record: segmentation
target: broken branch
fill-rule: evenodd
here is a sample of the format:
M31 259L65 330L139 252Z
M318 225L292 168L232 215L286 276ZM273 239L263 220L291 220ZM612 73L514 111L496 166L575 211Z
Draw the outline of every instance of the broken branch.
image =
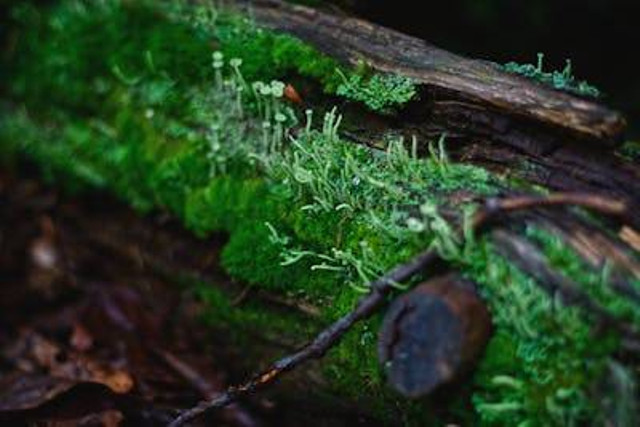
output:
M389 384L397 391L406 397L417 398L427 395L440 386L453 383L469 371L484 349L492 330L490 314L487 308L476 291L476 285L455 274L449 274L429 280L396 298L388 309L381 327L378 348L378 358L385 367Z

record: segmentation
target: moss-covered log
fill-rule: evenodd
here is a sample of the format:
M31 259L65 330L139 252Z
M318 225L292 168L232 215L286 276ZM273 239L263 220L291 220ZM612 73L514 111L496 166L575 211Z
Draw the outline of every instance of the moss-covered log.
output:
M485 127L484 134L496 138L510 138L509 132L517 132L517 117L527 120L535 133L542 133L547 127L583 141L591 141L595 144L608 144L619 142L626 123L621 115L597 103L548 88L507 72L496 64L464 58L433 46L424 41L354 18L332 15L302 6L289 4L279 0L257 0L249 3L248 8L259 21L279 30L291 33L316 46L322 51L356 67L362 61L378 71L408 76L433 91L434 101L429 110L445 124L449 121L454 132L480 133L478 126ZM467 126L454 121L456 116L469 118ZM450 99L445 99L448 91ZM513 124L507 123L511 117ZM495 120L485 119L492 116Z
M420 88L413 102L409 102L401 113L381 126L378 120L360 120L352 131L365 141L380 139L380 133L393 131L432 139L445 132L453 143L449 145L459 158L502 170L549 188L567 191L592 191L625 198L637 208L640 198L640 169L636 163L626 161L615 154L613 147L623 140L623 132L626 126L623 116L592 99L583 98L506 71L504 67L487 61L470 59L437 48L424 41L352 17L336 16L298 5L291 5L279 0L260 0L247 6L259 21L272 28L296 35L325 53L355 67L364 63L376 71L407 76L413 79Z
M608 388L609 367L616 366L618 377L634 381L633 364L623 367L617 360L628 337L616 327L603 328L598 317L583 305L564 304L540 282L545 280L500 253L500 242L469 232L468 221L478 201L501 194L531 192L531 183L548 182L548 187L604 191L637 205L637 180L623 181L637 170L630 162L618 169L609 146L622 125L619 115L601 106L503 73L496 66L464 60L440 51L439 55L469 67L457 91L437 80L452 73L426 74L423 88L411 77L378 72L322 54L337 46L311 45L293 36L265 28L239 12L190 2L64 0L39 7L27 2L12 6L12 25L2 68L6 87L0 120L0 148L7 163L21 157L40 165L44 178L74 190L111 192L144 214L156 210L170 213L200 238L219 233L229 238L218 261L233 278L252 287L255 297L238 306L235 291L226 290L193 265L187 285L209 308L206 321L232 329L237 342L253 349L258 325L260 337L294 346L352 310L372 279L432 246L448 267L474 283L491 314L495 330L474 373L443 405L436 395L426 402L411 402L389 390L376 356L376 336L381 316L355 328L317 367L321 379L312 385L321 394L328 391L382 419L418 424L440 421L502 425L517 422L547 425L609 420L610 404L602 404L602 394L617 393L613 403L629 402L628 389ZM535 244L554 273L568 277L617 324L640 326L636 295L639 290L637 209L626 218L614 219L572 208L550 207L510 218L509 231ZM149 246L145 261L168 274L189 263L185 252L164 252L171 238ZM449 152L481 163L498 163L531 180L514 181L478 166L450 161ZM88 237L90 241L127 254L116 226ZM478 94L463 96L471 81L479 85L475 69L494 82ZM539 110L509 97L530 94L551 105ZM346 99L354 101L343 105L348 133L342 133L340 113L324 107ZM297 10L278 5L272 19L285 16L295 25ZM287 84L293 85L307 104L290 103L285 96ZM413 142L397 137L367 138L400 130L418 136ZM246 354L258 370L268 356L255 345L258 354ZM302 8L300 29L319 16ZM360 29L383 36L386 31L358 23ZM539 167L530 172L519 163L533 159ZM590 166L600 156L603 176ZM567 107L567 126L555 115ZM354 134L353 122L359 122L366 131ZM426 138L446 130L450 138ZM259 21L263 3L252 10Z

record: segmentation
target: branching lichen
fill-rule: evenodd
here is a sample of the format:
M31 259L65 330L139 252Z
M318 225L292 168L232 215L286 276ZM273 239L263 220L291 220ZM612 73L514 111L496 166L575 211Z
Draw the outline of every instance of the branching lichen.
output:
M390 114L399 106L403 105L414 99L417 94L416 83L411 79L407 77L399 75L375 74L371 77L367 77L360 74L352 74L348 77L340 72L343 81L338 87L336 93L349 99L363 103L372 110L385 114Z
M538 52L538 60L536 65L530 64L519 64L515 62L510 62L502 66L506 71L522 75L529 78L551 86L556 89L574 93L582 96L593 97L598 97L602 94L599 89L587 83L589 82L577 80L573 74L572 63L567 59L565 68L561 71L544 71L543 63L544 59L544 54Z

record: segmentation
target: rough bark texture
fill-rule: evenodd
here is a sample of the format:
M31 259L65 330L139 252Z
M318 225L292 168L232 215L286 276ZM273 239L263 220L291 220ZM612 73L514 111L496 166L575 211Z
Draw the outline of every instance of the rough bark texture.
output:
M474 117L478 106L487 111L479 111L489 117L492 110L502 117L507 111L510 116L519 117L562 129L580 139L593 139L597 143L611 143L618 139L626 123L621 115L598 104L544 87L517 76L501 71L497 65L489 62L468 59L435 47L421 40L357 19L346 17L338 17L300 6L291 6L276 0L259 0L252 3L255 14L259 21L278 29L289 32L313 44L326 53L355 66L362 59L379 71L405 75L434 90L441 91L451 91L451 96L458 99L458 103L442 104L433 109L452 117L466 110ZM504 120L488 121L485 125L496 129L505 125Z

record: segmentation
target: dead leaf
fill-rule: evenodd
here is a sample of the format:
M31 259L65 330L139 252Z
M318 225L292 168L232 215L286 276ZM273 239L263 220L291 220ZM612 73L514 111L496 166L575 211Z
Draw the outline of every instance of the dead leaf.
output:
M93 337L85 327L81 323L77 323L73 325L73 330L71 335L70 342L71 346L78 351L85 352L91 349L93 345Z

